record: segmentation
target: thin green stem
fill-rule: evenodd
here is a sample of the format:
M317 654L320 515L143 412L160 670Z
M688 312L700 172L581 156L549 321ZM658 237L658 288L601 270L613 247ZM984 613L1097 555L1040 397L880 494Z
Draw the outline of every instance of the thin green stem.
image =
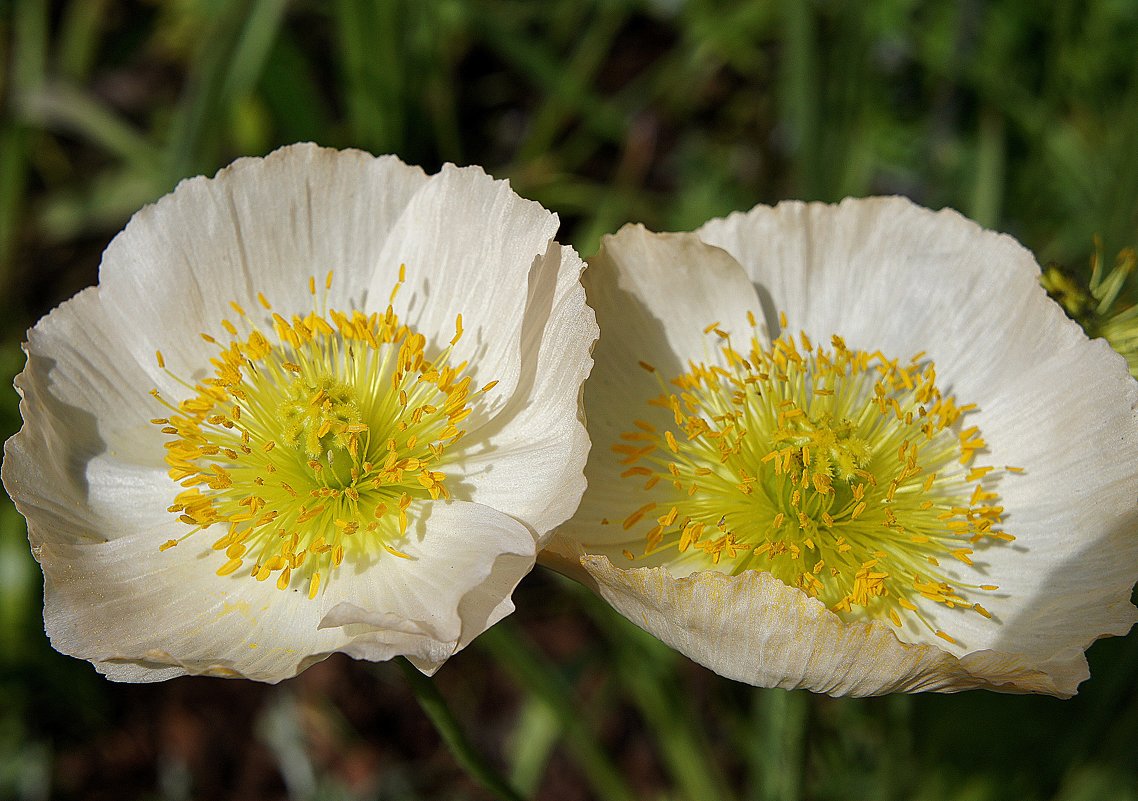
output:
M481 635L478 641L514 679L518 685L543 702L556 717L562 729L568 750L593 788L597 797L612 801L631 801L636 798L619 772L599 744L595 735L586 725L573 691L554 666L545 659L509 625L499 624Z
M441 694L432 681L421 673L403 657L395 660L404 674L419 704L463 770L486 789L503 801L523 801L523 797L486 761L469 740Z
M612 648L617 675L623 688L644 719L660 748L660 755L665 767L686 798L696 801L711 799L729 801L735 797L723 775L719 764L703 733L690 705L685 704L676 673L677 655L661 642L615 614L611 608L590 599L586 604L593 619L606 634Z
M752 749L747 756L751 774L750 781L751 797L755 801L796 801L802 797L802 782L809 697L805 692L776 689L756 689L753 698L750 727Z

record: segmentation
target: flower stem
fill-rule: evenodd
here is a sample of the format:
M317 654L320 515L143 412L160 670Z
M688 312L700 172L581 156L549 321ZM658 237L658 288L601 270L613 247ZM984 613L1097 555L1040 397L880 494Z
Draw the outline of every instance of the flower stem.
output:
M804 743L808 723L809 697L804 691L791 691L779 689L756 689L754 693L749 727L751 747L747 756L751 775L749 783L753 801L798 801L802 796L803 763L805 758Z
M678 687L676 669L677 654L662 643L617 615L607 606L589 601L588 608L594 621L606 634L613 651L615 671L629 698L643 717L659 747L662 761L685 798L729 801L734 798L717 761L698 725L693 705L684 703L685 697Z
M558 720L569 752L583 772L598 797L611 801L633 801L636 797L599 743L597 737L587 726L572 689L562 677L556 666L551 664L507 622L492 628L479 637L478 643L488 651L499 665L511 675L518 685L545 704Z
M445 700L431 680L420 672L404 658L400 657L395 660L404 674L420 706L452 753L458 763L467 774L502 801L523 801L523 797L483 758L466 736Z

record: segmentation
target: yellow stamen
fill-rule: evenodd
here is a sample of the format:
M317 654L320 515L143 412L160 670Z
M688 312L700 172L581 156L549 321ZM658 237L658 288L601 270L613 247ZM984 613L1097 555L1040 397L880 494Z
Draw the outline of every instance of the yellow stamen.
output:
M197 394L175 406L152 394L170 413L152 420L168 436L167 459L171 477L183 487L169 510L194 533L214 525L226 527L213 546L227 558L215 572L224 577L238 572L263 582L275 573L274 582L282 591L304 580L313 599L344 563L369 564L379 557L410 558L400 547L415 519L413 500L450 499L445 466L454 455L447 450L466 433L458 427L495 380L473 395L465 364L450 365L451 347L430 354L426 337L401 321L392 308L376 313L313 310L304 315L273 314L265 326L232 301L246 335L228 319L221 322L228 345L204 333L201 338L218 346L213 375L192 386ZM268 312L273 308L263 293L257 293L258 304ZM308 278L309 293L316 298L317 278ZM167 540L159 549L173 548L180 540ZM456 317L456 342L462 326L460 313ZM329 291L333 275L329 271L323 285ZM159 351L155 355L161 368L166 364ZM400 284L407 272L400 266Z
M987 445L977 426L960 424L975 406L958 404L938 389L935 366L922 352L907 364L880 354L851 350L840 336L830 337L830 347L816 346L807 335L784 335L765 346L754 314L747 315L754 334L748 351L736 348L718 322L704 328L722 357L714 364L689 363L688 371L672 378L657 377L660 395L647 399L651 420L637 420L608 448L621 476L648 490L658 485L671 490L653 493L666 513L648 518L657 500L642 504L623 518L622 528L642 537L644 555L670 548L685 571L713 568L730 572L759 568L819 599L844 617L880 618L902 628L913 617L947 641L953 641L926 622L919 602L985 611L966 595L995 586L950 580L940 562L946 555L965 568L974 567L975 543L983 539L995 544L1015 539L999 527L1004 514L990 480L1002 470L970 463ZM655 374L654 366L640 361L641 368Z

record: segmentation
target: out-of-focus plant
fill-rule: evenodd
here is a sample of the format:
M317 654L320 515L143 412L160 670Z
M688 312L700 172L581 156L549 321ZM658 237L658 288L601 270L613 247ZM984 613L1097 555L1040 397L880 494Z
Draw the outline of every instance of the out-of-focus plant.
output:
M1123 249L1116 256L1114 266L1105 271L1102 240L1096 237L1089 278L1085 283L1077 276L1056 265L1049 265L1045 270L1041 280L1046 290L1091 337L1103 337L1126 359L1131 374L1138 378L1138 305L1125 296L1128 290L1132 293L1134 288L1129 279L1138 267L1138 253L1132 248Z

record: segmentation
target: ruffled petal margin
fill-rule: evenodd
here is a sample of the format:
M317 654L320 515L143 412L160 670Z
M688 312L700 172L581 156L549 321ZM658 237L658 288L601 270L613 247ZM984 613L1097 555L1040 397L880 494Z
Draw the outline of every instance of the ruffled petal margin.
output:
M644 502L657 499L651 491L629 498L634 483L619 476L626 469L609 449L625 431L633 430L635 418L663 428L673 417L669 409L650 406L648 401L661 393L663 384L687 370L690 361L719 363L718 334L705 330L712 326L733 337L735 342L748 342L752 333L747 321L747 312L760 313L760 300L745 273L731 255L698 239L694 234L655 234L639 225L625 225L616 235L606 236L583 277L586 293L602 330L594 355L596 365L584 388L585 413L595 449L584 470L589 484L577 513L559 531L584 543L634 547L618 522ZM619 561L620 546L608 553ZM600 525L602 518L611 518L613 525Z
M34 518L28 528L45 575L45 627L56 650L91 661L110 678L126 681L157 681L183 674L249 678L269 682L281 681L338 651L373 662L404 654L425 672L433 673L443 662L514 608L509 595L534 564L535 541L525 526L506 515L475 503L427 503L417 510L405 559L385 554L374 563L334 575L325 592L311 601L300 591L280 591L270 582L256 582L251 577L214 576L208 544L187 542L163 553L155 545L170 525L157 516L149 526L141 522L125 536L96 540L99 529L75 532L46 531Z
M625 617L695 661L728 678L763 687L801 688L837 696L866 696L897 692L937 691L950 692L979 688L1070 697L1088 673L1084 659L1066 659L1058 671L1049 665L1035 667L1018 655L982 650L958 658L933 645L901 643L886 623L877 622L845 623L821 603L766 573L752 570L733 577L716 571L703 571L675 579L663 567L618 569L603 555L585 555L579 560L600 595Z
M503 511L531 525L543 546L550 538L552 529L569 518L576 509L586 488L584 466L591 446L580 402L582 386L593 365L590 353L599 333L595 317L586 302L580 279L584 264L573 250L553 243L530 270L528 297L520 331L521 371L512 396L492 398L489 419L479 427L472 427L457 461L451 465L451 479L471 500Z
M366 285L379 268L381 253L410 200L431 180L417 167L406 165L394 156L376 157L358 150L336 151L307 143L283 147L263 158L242 158L210 177L194 177L181 182L173 192L137 212L106 249L101 263L98 292L109 320L130 334L126 347L159 388L177 397L182 390L155 362L155 350L161 350L174 373L186 379L206 367L213 351L200 340L200 332L222 337L221 319L239 321L229 302L236 302L258 321L272 325L258 299L259 292L285 317L311 312L314 300L308 291L309 278L315 277L320 294L327 271L333 271L333 287L324 295L329 308L383 311L400 265L395 264L383 272L390 277L379 296L369 299Z

